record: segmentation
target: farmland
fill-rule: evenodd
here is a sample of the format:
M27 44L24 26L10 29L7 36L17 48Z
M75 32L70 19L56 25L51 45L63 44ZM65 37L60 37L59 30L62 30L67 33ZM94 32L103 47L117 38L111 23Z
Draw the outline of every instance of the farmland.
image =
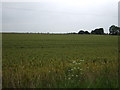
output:
M16 34L18 33L10 34L2 34L2 69L3 79L2 77L3 88L117 88L118 86L118 38L117 36L107 35L77 35L67 34L63 35L47 34Z

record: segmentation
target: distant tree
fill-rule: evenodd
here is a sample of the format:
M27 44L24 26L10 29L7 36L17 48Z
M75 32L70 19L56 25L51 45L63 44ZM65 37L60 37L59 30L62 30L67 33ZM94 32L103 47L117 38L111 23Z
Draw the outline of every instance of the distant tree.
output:
M109 32L111 33L108 34L114 35L118 35L119 34L120 36L120 27L118 27L114 25L113 25L109 28Z
M92 29L91 34L97 34L101 35L104 34L104 29L103 28L99 28L94 30L93 31Z
M80 34L84 34L84 32L85 31L81 30L77 33Z
M78 34L76 32L72 32L71 34Z
M66 33L69 34L78 34L76 32L72 32L70 33Z
M85 31L84 34L91 34L87 31Z
M95 31L93 30L92 29L91 34L95 34Z

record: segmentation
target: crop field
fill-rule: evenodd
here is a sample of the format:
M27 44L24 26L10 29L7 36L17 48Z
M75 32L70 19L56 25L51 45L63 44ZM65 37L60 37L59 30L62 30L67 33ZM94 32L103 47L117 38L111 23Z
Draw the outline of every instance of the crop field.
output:
M117 88L118 86L118 36L106 35L77 35L67 34L63 35L47 34L19 34L15 33L11 34L2 34L2 84L3 88Z

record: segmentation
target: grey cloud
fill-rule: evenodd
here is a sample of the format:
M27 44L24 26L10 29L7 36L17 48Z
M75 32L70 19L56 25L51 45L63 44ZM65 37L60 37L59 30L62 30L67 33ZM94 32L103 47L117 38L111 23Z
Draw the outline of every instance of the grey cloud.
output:
M106 32L108 32L108 27L112 24L117 24L117 17L116 13L117 13L116 7L113 8L113 7L106 4L100 7L92 8L88 7L84 8L75 8L67 6L62 7L61 5L52 3L27 3L23 2L25 3L3 3L3 18L3 31L15 31L36 32L65 32L76 31L76 32L80 29L84 29L91 30L97 27L101 27L105 28Z

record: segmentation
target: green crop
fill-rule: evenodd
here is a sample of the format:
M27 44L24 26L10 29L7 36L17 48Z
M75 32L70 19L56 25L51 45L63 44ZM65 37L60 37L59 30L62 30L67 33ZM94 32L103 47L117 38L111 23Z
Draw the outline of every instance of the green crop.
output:
M2 70L3 74L2 75L3 79L2 80L3 88L117 88L118 86L118 36L104 35L76 35L68 34L64 35L46 34L2 34Z

